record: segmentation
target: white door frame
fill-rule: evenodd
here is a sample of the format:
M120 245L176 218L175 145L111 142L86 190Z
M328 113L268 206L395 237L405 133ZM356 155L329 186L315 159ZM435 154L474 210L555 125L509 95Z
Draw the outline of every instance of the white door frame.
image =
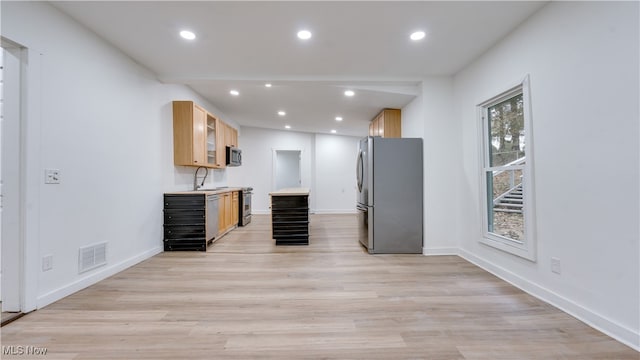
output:
M272 183L271 187L273 191L277 190L276 187L277 162L277 153L280 151L299 152L300 158L299 165L299 169L300 187L302 187L302 183L303 179L302 174L302 157L303 151L302 149L280 148L272 148Z
M3 41L2 45L3 55L3 115L1 132L2 136L2 158L1 162L2 180L2 226L0 234L2 264L2 310L8 312L20 312L22 308L22 265L23 254L22 243L21 178L20 161L22 157L20 149L21 141L20 137L21 113L21 85L20 76L22 59L21 48L7 45Z
M37 308L39 270L39 217L40 201L38 191L40 182L43 178L40 173L40 139L41 117L41 87L43 55L39 52L29 49L1 36L0 45L19 59L19 69L15 69L19 74L18 104L4 104L10 106L18 106L18 109L10 109L5 112L18 115L6 136L15 136L16 141L11 144L2 143L3 195L14 194L16 199L10 203L2 203L11 206L3 208L1 233L3 277L2 282L3 310L5 306L4 299L7 298L11 311L29 312ZM5 170L9 156L13 156L13 161L19 164L10 170L13 181L9 182ZM8 225L4 216L8 210L18 218ZM12 146L9 153L6 145ZM7 280L11 282L4 287ZM5 236L12 233L12 237Z

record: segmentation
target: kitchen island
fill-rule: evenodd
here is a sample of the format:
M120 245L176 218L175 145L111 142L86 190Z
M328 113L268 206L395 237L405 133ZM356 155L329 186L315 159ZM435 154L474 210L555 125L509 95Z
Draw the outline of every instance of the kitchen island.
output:
M276 245L309 245L309 188L284 188L270 193L271 203L272 231L272 238L276 240Z

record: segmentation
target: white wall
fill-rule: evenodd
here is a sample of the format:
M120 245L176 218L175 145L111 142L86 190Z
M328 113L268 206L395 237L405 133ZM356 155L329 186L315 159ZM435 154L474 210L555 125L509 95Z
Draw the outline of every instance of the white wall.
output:
M448 254L455 253L458 245L456 241L460 220L450 215L458 212L458 189L461 172L460 164L461 152L459 145L460 128L453 115L453 83L450 77L433 77L424 80L422 86L423 103L425 118L424 132L425 200L425 238L424 242L425 254Z
M356 197L356 161L359 137L316 134L315 139L316 148L315 155L315 180L316 204L315 209L316 213L355 213Z
M401 127L402 125L401 133L403 137L424 138L425 119L423 95L420 90L420 92L411 102L401 109ZM422 83L419 88L422 90Z
M546 6L510 35L454 78L455 111L460 124L463 173L459 183L459 238L462 255L628 344L640 348L639 194L639 70L638 2L555 2ZM527 155L534 160L534 189L538 260L531 262L478 243L482 230L478 122L476 105L522 81L526 74L530 74L533 133L530 141L534 150ZM561 259L562 275L553 274L550 269L551 256Z
M270 212L269 192L274 191L273 164L273 150L301 150L302 187L310 188L310 206L312 211L320 213L346 213L355 212L355 161L357 150L358 137L316 134L291 131L282 131L243 126L239 139L239 146L243 152L243 166L227 170L230 184L253 187L252 211L257 214Z
M461 173L460 159L461 155L459 144L460 128L453 114L453 82L451 77L431 77L423 79L421 86L421 94L409 104L402 109L402 131L403 137L416 137L423 138L424 156L424 253L433 255L457 253L457 245L459 221L455 215L458 211L458 184Z
M274 150L301 150L301 173L302 187L312 188L312 166L314 146L313 134L288 131L269 130L243 126L238 139L239 147L242 151L243 165L227 170L230 183L236 186L246 186L253 187L252 212L257 213L269 213L270 200L268 194L275 189L273 173ZM314 207L315 192L310 193L310 207Z
M218 111L186 87L160 84L154 75L48 4L32 2L2 2L2 36L30 48L30 64L40 64L38 69L31 68L28 77L34 81L33 71L41 74L28 91L37 91L40 96L30 96L27 105L28 120L26 138L29 167L38 167L27 184L28 208L36 210L35 222L28 223L29 243L25 245L38 251L27 251L25 281L30 289L35 287L34 299L26 299L41 307L140 261L162 250L162 192L191 189L193 169L173 166L171 101L177 99L195 100L211 111ZM78 275L78 248L99 242L107 242L107 266ZM57 185L44 185L44 168L61 169L61 183ZM53 269L43 273L39 263L44 255L53 255ZM211 176L211 183L225 184L226 179L224 171Z

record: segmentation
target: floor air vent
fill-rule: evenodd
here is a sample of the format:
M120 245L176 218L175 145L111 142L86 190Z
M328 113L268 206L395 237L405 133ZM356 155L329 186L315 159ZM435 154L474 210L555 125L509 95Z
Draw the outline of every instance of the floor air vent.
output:
M106 243L101 243L85 247L79 248L79 274L96 268L102 266L106 264Z

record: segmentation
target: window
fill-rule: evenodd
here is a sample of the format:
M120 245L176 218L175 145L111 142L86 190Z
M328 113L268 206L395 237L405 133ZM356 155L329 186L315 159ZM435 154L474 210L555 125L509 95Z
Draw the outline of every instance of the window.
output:
M533 198L532 193L531 122L528 85L528 76L521 84L479 105L482 128L481 137L483 159L482 164L482 184L484 227L481 242L494 247L531 260L535 260L535 240L533 232Z

